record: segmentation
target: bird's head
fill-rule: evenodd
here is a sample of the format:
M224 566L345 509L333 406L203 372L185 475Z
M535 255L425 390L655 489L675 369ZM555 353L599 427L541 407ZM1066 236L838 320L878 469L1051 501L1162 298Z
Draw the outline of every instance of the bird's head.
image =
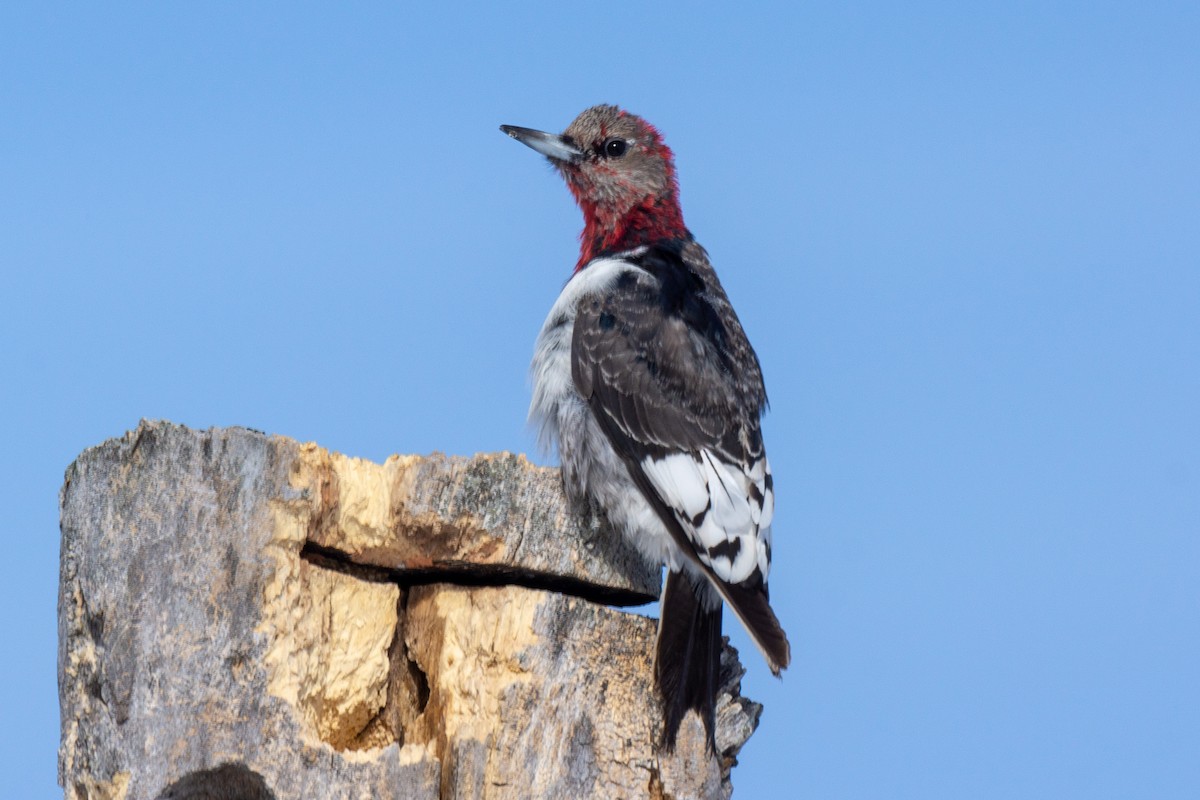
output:
M582 112L561 135L503 124L502 131L547 157L565 179L585 216L585 227L581 237L580 268L599 255L618 252L665 239L686 238L688 234L682 220L673 157L656 128L639 117L611 105L597 105Z

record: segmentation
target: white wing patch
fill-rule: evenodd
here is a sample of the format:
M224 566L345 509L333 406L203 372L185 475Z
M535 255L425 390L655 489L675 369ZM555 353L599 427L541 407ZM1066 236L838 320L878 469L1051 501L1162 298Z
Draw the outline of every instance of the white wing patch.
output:
M770 559L770 527L773 516L773 496L769 466L764 456L750 465L730 464L707 450L696 453L673 453L661 458L645 457L641 464L642 470L660 496L672 510L693 543L697 557L722 580L729 583L738 583L749 579L757 567L765 581L769 573Z

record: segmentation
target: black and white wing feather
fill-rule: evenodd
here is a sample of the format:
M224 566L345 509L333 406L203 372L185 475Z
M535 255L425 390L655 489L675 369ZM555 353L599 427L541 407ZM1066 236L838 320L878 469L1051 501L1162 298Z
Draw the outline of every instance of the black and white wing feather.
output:
M577 310L571 345L572 380L605 434L676 543L687 570L707 578L741 620L777 675L791 660L787 639L767 600L773 489L759 423L766 401L758 361L701 247L689 241L652 247L626 257L635 267L622 274L607 291L585 298Z

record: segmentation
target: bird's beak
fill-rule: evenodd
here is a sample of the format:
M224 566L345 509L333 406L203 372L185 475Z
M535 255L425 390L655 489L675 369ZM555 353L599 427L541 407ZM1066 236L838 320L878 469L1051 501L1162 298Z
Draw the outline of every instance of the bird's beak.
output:
M582 159L583 152L570 141L561 136L527 128L507 125L501 125L500 130L515 139L555 162L576 163Z

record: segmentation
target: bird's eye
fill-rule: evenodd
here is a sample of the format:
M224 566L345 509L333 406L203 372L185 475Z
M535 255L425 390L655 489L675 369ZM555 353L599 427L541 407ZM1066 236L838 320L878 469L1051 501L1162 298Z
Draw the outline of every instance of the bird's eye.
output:
M604 143L603 150L606 157L614 158L618 158L624 155L627 148L627 144L625 140L617 138L613 138L608 140Z

